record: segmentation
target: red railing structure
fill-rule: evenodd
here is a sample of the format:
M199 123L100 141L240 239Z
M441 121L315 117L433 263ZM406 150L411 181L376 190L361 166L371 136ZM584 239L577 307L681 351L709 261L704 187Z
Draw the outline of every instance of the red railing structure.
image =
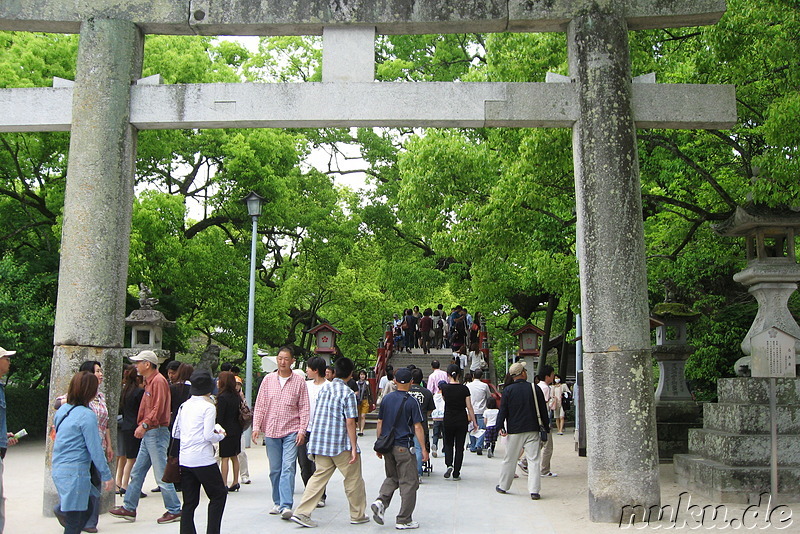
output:
M377 384L385 373L389 358L392 356L393 351L394 337L393 327L392 322L388 323L385 331L383 340L378 344L376 363L374 369L376 384L376 390L377 388ZM375 391L374 394L376 399L379 392Z

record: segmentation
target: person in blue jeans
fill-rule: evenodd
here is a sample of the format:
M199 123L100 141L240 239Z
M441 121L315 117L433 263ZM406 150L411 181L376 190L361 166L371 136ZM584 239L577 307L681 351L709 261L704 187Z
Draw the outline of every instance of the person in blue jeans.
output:
M100 437L97 428L97 416L87 405L97 396L99 381L93 373L86 371L80 371L71 379L65 404L60 407L54 417L56 432L52 458L52 478L58 492L62 517L58 520L64 525L64 534L78 534L85 528L97 500L100 496L100 488L91 481L90 466L94 466L107 491L113 489L113 478L102 449Z
M491 391L488 385L482 381L483 370L477 369L472 372L472 379L465 384L470 391L470 395L478 429L485 430L485 426L483 414L486 408L487 403L487 399L491 397ZM469 435L469 450L482 456L482 451L484 447L484 433L476 438L471 432Z
M414 444L418 474L421 478L423 471L423 446L427 451L428 435L428 418L435 407L432 393L427 389L422 387L421 384L423 377L422 369L415 368L411 370L412 384L408 394L415 399L420 405L423 416L423 427L425 438L425 442L421 444L414 435Z
M153 351L146 350L129 359L135 363L138 373L144 377L145 385L137 419L139 423L134 432L134 436L142 439L140 447L131 475L130 483L124 497L123 506L119 506L108 511L112 516L135 522L137 509L142 487L148 472L152 466L159 486L164 504L167 510L156 522L162 524L180 521L181 513L181 502L172 483L166 483L161 480L166 464L170 436L171 396L167 380L158 370L158 357Z

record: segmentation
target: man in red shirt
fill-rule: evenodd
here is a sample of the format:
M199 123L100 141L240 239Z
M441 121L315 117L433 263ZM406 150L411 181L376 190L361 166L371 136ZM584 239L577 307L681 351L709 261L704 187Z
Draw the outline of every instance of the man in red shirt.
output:
M309 399L304 377L293 372L294 354L292 347L284 346L279 350L277 358L278 370L266 376L261 383L253 411L253 442L257 441L262 432L270 466L270 479L272 486L273 507L269 512L273 515L281 515L282 519L288 520L292 518L293 499L297 453L297 447L305 443L306 431L309 421Z
M181 516L181 504L173 484L162 481L170 438L169 424L171 396L167 379L158 372L158 356L152 351L146 350L129 359L135 363L138 372L144 379L145 387L137 418L138 425L134 432L135 437L142 439L138 455L132 470L130 482L126 491L123 505L109 510L110 515L130 521L135 521L137 508L142 486L152 465L167 511L156 521L161 524L179 521Z

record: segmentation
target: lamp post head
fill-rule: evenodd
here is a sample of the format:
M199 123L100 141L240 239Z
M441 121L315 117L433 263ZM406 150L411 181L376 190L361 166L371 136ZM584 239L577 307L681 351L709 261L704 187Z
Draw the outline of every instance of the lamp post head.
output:
M247 205L248 214L252 217L256 217L260 216L261 212L261 208L263 203L265 199L256 193L252 191L241 201Z

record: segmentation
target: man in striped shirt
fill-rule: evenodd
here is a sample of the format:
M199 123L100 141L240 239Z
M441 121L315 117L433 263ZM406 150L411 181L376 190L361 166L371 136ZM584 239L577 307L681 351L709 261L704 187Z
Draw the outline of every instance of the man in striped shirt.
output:
M304 378L293 372L294 354L292 347L284 346L279 350L277 358L278 370L266 376L261 383L253 411L253 441L257 441L263 432L269 462L273 504L270 514L278 515L287 520L292 517L293 495L295 482L297 447L305 442L305 437L309 419L309 398Z
M309 527L317 526L310 516L324 493L327 484L336 469L340 471L344 478L344 488L349 503L350 519L351 524L369 523L369 518L365 515L366 505L365 483L362 476L360 452L357 445L356 430L356 422L358 415L355 394L345 383L353 376L354 364L350 359L342 357L335 362L335 379L319 392L316 402L314 417L311 424L310 441L308 445L308 453L313 456L316 467L314 474L308 482L300 504L291 519L302 526Z

